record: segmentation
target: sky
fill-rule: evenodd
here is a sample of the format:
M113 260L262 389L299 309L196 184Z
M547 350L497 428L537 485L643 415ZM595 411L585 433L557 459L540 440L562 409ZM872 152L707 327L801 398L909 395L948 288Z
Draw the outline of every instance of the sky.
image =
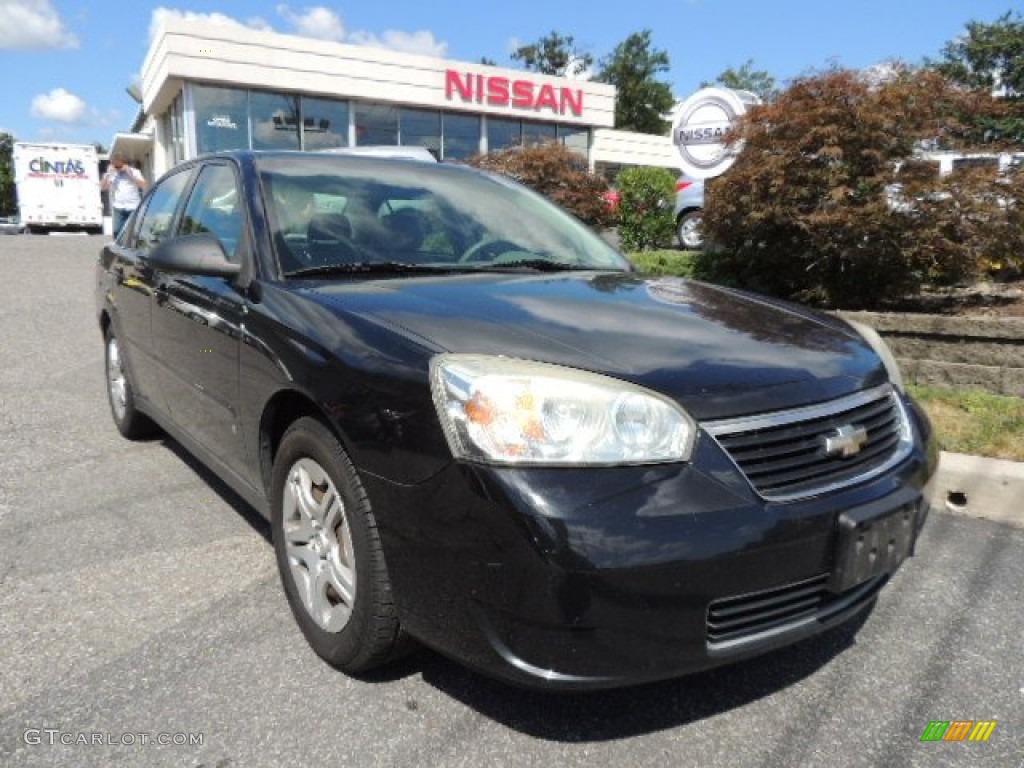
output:
M1021 0L861 0L857 3L821 0L631 0L627 2L559 2L555 0L410 0L327 2L256 0L168 0L162 3L139 0L0 0L0 132L11 132L18 140L110 143L114 132L129 130L138 107L125 90L137 78L159 19L178 14L221 24L238 24L274 31L474 62L485 56L504 66L515 66L508 54L554 30L575 37L576 46L600 61L631 33L650 28L654 47L668 53L672 68L662 76L681 100L726 69L753 59L755 68L766 70L784 84L788 79L836 64L857 70L895 59L911 63L938 56L944 44L963 33L968 20L993 21L1008 10L1021 11Z

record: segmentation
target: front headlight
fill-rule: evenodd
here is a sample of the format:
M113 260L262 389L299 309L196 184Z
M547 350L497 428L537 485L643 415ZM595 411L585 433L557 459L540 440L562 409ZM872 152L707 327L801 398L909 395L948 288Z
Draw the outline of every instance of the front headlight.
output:
M890 380L894 387L902 394L905 390L903 379L895 358L888 346L874 329L864 324L846 318L846 322L858 332L880 358L887 371Z
M437 411L454 457L502 464L576 465L605 465L679 462L689 460L696 435L696 425L680 407L660 395L616 379L550 364L484 355L447 354L436 357L431 364L431 387Z

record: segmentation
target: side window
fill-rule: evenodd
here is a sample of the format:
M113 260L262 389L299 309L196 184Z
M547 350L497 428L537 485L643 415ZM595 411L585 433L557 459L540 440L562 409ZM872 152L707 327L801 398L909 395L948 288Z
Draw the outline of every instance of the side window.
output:
M150 250L168 237L175 212L190 175L189 171L185 170L163 180L153 191L141 220L136 229L136 247L145 251Z
M243 219L236 176L230 166L222 164L212 164L203 168L186 206L180 234L185 235L203 233L210 233L219 240L228 258L234 262L237 258L237 250L243 227Z
M143 215L143 212L147 201L144 201L130 216L116 239L121 246L135 247L136 234L138 229L138 224Z

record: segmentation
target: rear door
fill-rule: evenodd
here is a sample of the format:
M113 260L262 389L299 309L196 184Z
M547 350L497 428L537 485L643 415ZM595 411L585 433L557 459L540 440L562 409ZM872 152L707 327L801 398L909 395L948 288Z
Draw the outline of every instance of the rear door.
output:
M118 240L105 245L102 259L112 277L110 303L113 313L114 328L118 336L135 384L136 395L165 411L165 404L161 391L161 368L154 354L152 326L152 311L156 288L154 272L144 263L144 256L169 235L191 175L190 170L186 169L166 177L154 187Z

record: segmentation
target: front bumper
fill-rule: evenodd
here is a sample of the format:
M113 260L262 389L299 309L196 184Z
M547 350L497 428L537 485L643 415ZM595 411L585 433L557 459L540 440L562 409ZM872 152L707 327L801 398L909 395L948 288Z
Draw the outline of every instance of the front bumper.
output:
M377 515L400 618L407 630L426 644L492 676L526 686L565 689L611 687L677 676L762 653L843 623L870 605L903 556L873 568L858 564L854 576L836 577L837 566L848 553L839 551L843 515L868 521L898 512L910 520L908 555L928 513L926 486L938 460L926 420L915 418L919 442L905 462L869 482L820 497L775 504L761 500L713 440L701 438L691 464L606 469L517 469L455 464L425 483L406 487L372 477L364 478Z

